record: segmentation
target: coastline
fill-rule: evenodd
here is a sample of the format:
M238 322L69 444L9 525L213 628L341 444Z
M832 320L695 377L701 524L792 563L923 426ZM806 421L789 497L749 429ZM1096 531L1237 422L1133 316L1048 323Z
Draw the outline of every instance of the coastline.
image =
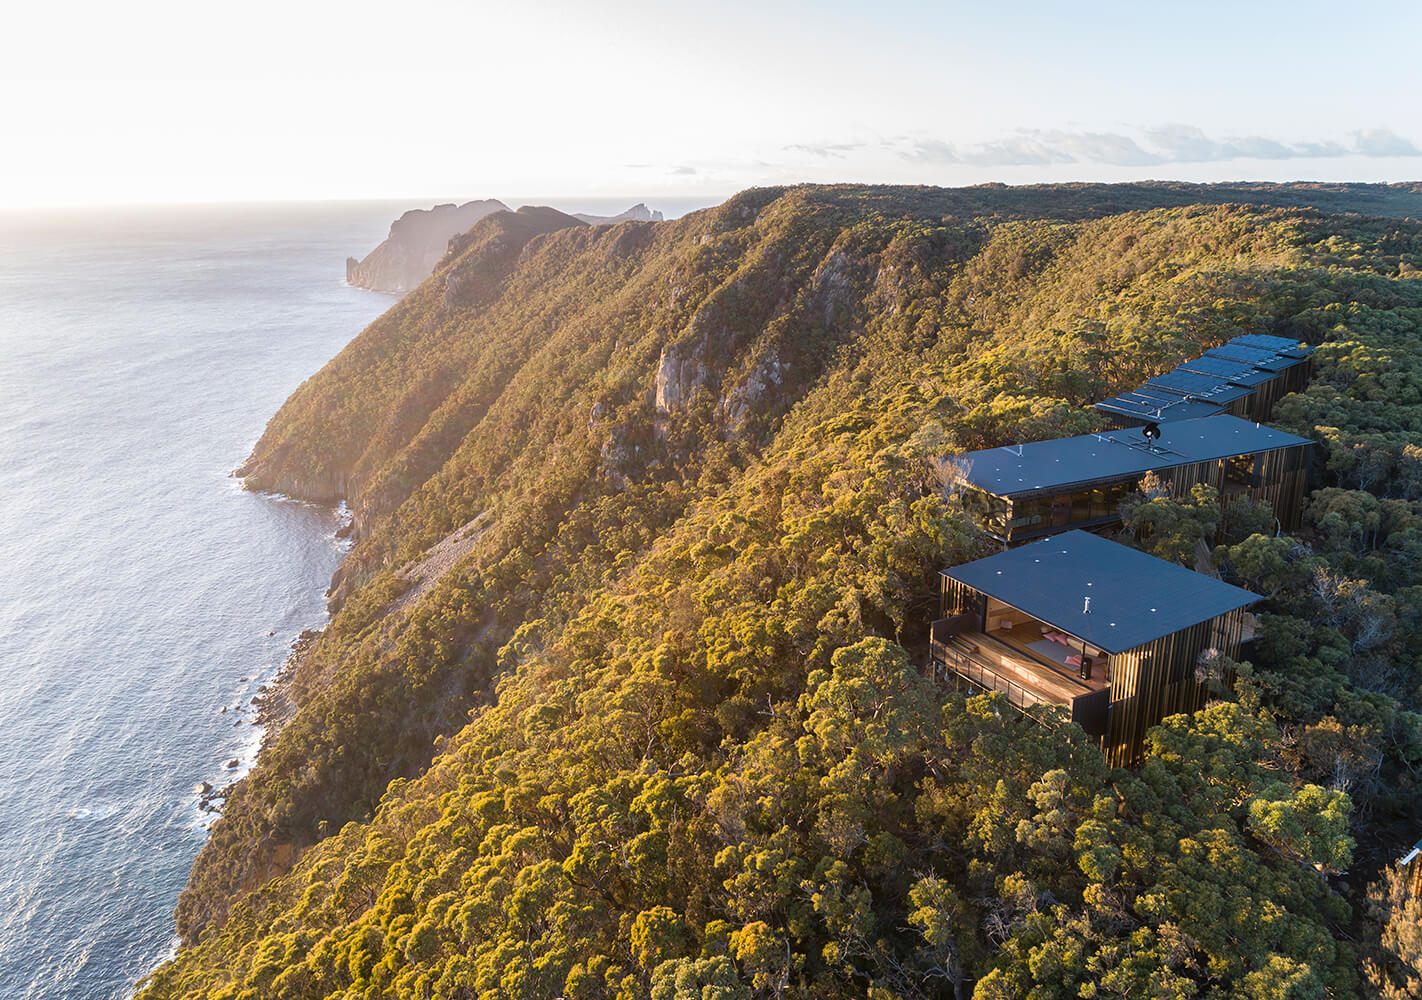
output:
M200 836L199 852L210 842L212 826L222 817L225 804L233 789L250 775L263 753L295 714L297 707L289 694L293 675L329 624L331 615L328 607L320 623L304 629L289 643L287 654L273 671L254 671L241 675L236 681L248 687L235 703L222 705L217 712L235 716L234 725L247 725L253 736L244 750L226 762L214 761L213 781L199 782L189 808L195 813L193 828ZM352 517L344 502L335 505L317 504L274 491L256 491L268 502L294 503L336 512L339 516L337 526L329 537L349 552ZM135 996L156 971L177 957L183 946L181 937L171 925L173 932L162 950L139 979L131 985L126 996ZM190 884L191 870L183 888Z
M343 285L329 265L388 226L389 208L287 205L270 209L202 207L159 213L100 210L0 239L8 279L1 290L12 341L4 363L7 459L0 480L7 503L0 546L13 569L0 593L9 674L0 714L4 722L0 897L0 995L55 1000L70 996L119 997L170 949L176 900L205 844L231 826L244 793L235 790L283 723L280 676L297 638L327 621L323 592L345 552L330 505L246 495L230 474L289 395L389 306L388 299Z
M245 695L230 707L235 717L234 725L248 725L256 736L247 749L222 765L225 780L207 783L209 788L198 790L197 807L202 816L203 845L208 841L212 824L222 816L222 807L234 787L248 776L270 744L290 721L298 707L290 697L291 682L298 667L328 626L332 616L328 602L320 623L302 629L288 645L286 654L274 670L243 675L237 682L256 686L254 693ZM328 539L342 549L342 565L353 544L351 540L353 516L345 502L326 504L305 500L276 491L250 490L240 478L238 482L241 490L257 493L264 501L296 504L333 512L337 515L337 524ZM223 705L218 712L227 713L229 706Z
M195 807L199 814L198 826L206 834L221 815L223 806L232 789L250 774L270 740L276 737L295 712L296 707L289 697L290 680L301 660L327 626L323 624L303 630L289 645L287 655L273 672L244 675L237 682L256 685L255 692L231 706L224 705L217 711L235 716L234 726L246 725L254 735L247 748L219 766L222 773L214 776L219 780L201 782L196 790Z

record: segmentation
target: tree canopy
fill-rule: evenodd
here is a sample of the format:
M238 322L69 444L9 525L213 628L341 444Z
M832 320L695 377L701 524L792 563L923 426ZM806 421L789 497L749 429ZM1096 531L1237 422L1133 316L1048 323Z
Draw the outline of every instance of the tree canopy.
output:
M288 679L298 710L231 795L178 908L185 947L142 986L142 998L801 998L1402 997L1418 976L1408 903L1386 871L1398 846L1421 834L1422 675L1419 671L1422 383L1422 223L1301 208L1181 204L1148 187L1115 190L1115 207L1082 190L1011 193L800 187L754 190L679 221L521 234L476 229L413 291L291 397L248 462L258 485L350 499L360 536L337 584L338 613ZM946 691L921 669L939 569L988 551L934 471L947 453L1098 428L1092 404L1244 331L1299 337L1317 345L1317 379L1278 405L1275 423L1320 445L1303 529L1274 538L1270 511L1225 503L1212 491L1142 494L1127 507L1124 540L1264 594L1247 664L1201 713L1164 719L1138 772L1114 770L1076 726L1038 724L997 700ZM463 557L412 601L409 568L477 522Z

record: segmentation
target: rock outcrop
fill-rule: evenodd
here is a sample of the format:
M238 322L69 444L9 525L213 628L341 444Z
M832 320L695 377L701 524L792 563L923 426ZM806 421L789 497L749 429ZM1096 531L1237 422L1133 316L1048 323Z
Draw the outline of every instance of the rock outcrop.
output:
M389 294L403 295L428 278L450 249L452 242L485 217L499 211L509 211L509 207L494 198L457 205L452 203L408 211L392 224L388 238L363 259L348 257L346 263L347 284ZM663 222L663 214L640 203L613 217L573 213L569 217L585 224L600 226L629 222Z
M670 414L685 409L696 390L706 385L710 376L710 370L704 360L706 344L704 340L694 338L675 342L662 350L654 378L656 410L662 414Z
M426 279L445 254L452 238L465 232L481 219L497 211L509 211L508 207L498 200L489 199L456 205L452 203L408 211L392 224L388 238L362 260L348 258L346 264L346 281L351 285L389 294L403 295Z

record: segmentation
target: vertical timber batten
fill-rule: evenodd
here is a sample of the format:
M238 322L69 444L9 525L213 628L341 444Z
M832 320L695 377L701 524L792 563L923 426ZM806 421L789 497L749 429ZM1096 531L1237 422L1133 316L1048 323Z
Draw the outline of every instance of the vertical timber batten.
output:
M1111 766L1136 767L1144 754L1147 730L1171 715L1196 712L1206 704L1212 681L1231 685L1230 664L1239 658L1247 609L1259 596L1078 529L943 571L941 575L941 617L931 629L930 652L935 677L955 677L979 688L1022 694L1012 705L1051 704L1068 709L1070 717L1098 740ZM1040 643L1067 645L1066 652L1039 647ZM1015 612L1011 618L992 609Z
M1026 493L995 494L970 483L965 484L965 504L983 529L1009 547L1073 528L1094 529L1120 523L1120 500L1138 488L1146 475L1152 473L1169 486L1174 497L1186 498L1195 485L1207 485L1219 491L1222 508L1242 497L1269 504L1284 532L1296 530L1301 522L1311 441L1289 446L1176 465L1101 480L1073 483L1061 489L1046 487Z
M1143 755L1147 730L1168 716L1197 711L1204 707L1211 678L1230 683L1233 679L1215 671L1221 657L1236 659L1240 650L1244 610L1238 609L1110 657L1111 694L1107 733L1102 745L1111 766L1135 766Z

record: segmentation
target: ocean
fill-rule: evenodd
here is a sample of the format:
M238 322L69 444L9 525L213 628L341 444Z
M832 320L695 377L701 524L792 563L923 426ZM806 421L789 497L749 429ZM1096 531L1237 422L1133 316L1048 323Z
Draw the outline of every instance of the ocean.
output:
M199 808L199 782L220 786L244 771L258 743L249 701L280 666L295 636L324 622L323 590L342 555L336 511L244 492L230 475L285 397L391 303L391 298L344 286L344 256L381 240L398 206L364 205L102 211L0 219L0 773L0 998L120 998L173 947L172 910L212 816Z
M408 202L389 203L139 208L0 215L0 964L0 996L10 1000L121 998L175 946L172 910L214 814L201 808L201 783L219 787L246 772L260 742L250 702L277 672L299 632L325 622L323 590L343 555L338 511L243 491L231 475L286 397L394 300L344 285L344 258L373 250ZM508 199L612 215L638 199ZM707 202L647 202L672 218Z

